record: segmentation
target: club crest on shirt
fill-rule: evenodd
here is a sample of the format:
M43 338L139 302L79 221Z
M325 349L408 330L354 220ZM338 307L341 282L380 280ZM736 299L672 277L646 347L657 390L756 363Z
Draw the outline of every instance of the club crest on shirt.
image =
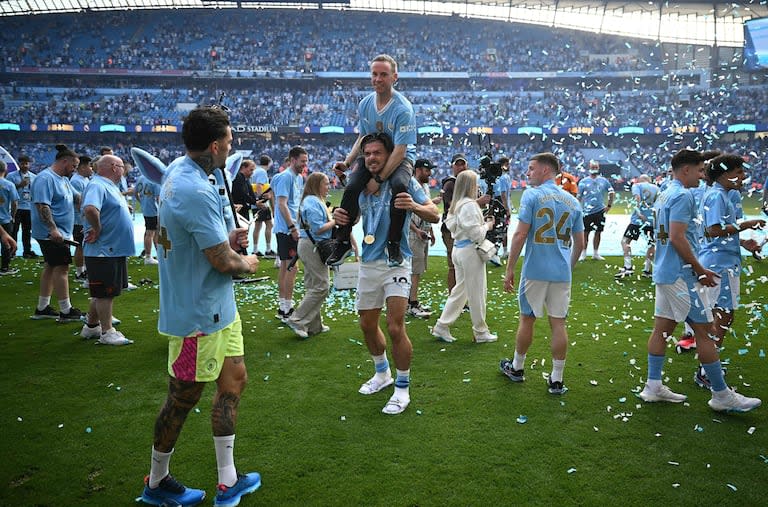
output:
M384 125L382 121L377 121L376 124L376 129L378 132L382 132L384 128Z

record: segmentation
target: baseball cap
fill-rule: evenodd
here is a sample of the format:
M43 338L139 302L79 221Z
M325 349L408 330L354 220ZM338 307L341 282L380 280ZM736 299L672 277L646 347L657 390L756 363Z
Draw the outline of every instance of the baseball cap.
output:
M429 160L427 159L419 159L415 161L414 168L425 168L431 170L435 168L434 164Z
M462 153L458 153L453 156L451 160L451 164L453 164L458 161L461 160L465 162L466 163L468 162L466 156Z

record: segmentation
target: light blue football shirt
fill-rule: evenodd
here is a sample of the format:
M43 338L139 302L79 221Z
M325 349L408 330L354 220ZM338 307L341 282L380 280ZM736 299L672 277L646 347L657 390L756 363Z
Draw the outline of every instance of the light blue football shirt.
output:
M657 198L659 193L659 188L654 184L647 182L640 182L634 184L631 191L632 195L640 197L640 202L633 211L630 220L631 224L642 226L647 224L653 227L653 205ZM646 218L644 220L640 218L641 213Z
M578 191L579 201L582 203L583 215L589 215L597 213L605 209L605 197L614 191L607 179L601 176L595 178L589 177L582 178L578 184Z
M739 232L711 239L705 232L699 256L699 260L703 266L721 274L724 270L733 268L739 271L741 264L741 259L739 239ZM720 225L723 229L728 225L737 225L738 213L732 201L731 192L727 190L718 183L714 183L706 192L700 206L700 211L705 229L714 225Z
M32 184L32 203L37 204L45 204L50 207L53 220L62 236L66 239L72 239L74 220L74 204L73 191L68 178L56 174L51 168L47 168L36 177ZM41 222L38 211L34 210L31 214L32 222L32 237L39 240L49 239L49 231L47 226Z
M74 223L76 225L84 225L82 213L83 208L82 201L82 197L86 187L90 180L77 173L75 173L70 179L70 184L72 187L74 192L80 194L81 198L81 203L80 210L75 210Z
M290 234L289 226L282 215L277 204L279 197L286 197L289 211L294 222L297 221L299 207L303 190L304 183L302 174L294 174L293 170L289 167L284 171L273 176L271 184L275 198L275 205L277 209L274 210L274 232L279 233Z
M369 262L388 259L386 251L390 222L389 212L391 196L391 189L388 179L381 186L378 193L373 195L360 194L359 200L364 235L373 234L376 240L370 245L363 242L362 249L362 262ZM411 212L409 211L406 216L400 242L401 253L404 259L412 258L412 254L408 241ZM429 199L422 186L412 177L409 182L407 191L418 204L426 204Z
M379 111L376 106L376 92L372 93L363 98L358 105L358 113L359 117L358 126L359 132L363 135L380 132L385 132L391 136L395 145L407 145L405 158L415 163L416 157L416 149L417 133L414 110L411 103L401 94L393 89L393 96L389 103Z
M135 194L139 199L143 216L148 217L158 217L158 199L160 191L160 186L142 175L138 179L135 186Z
M572 247L572 233L584 232L583 216L580 204L577 199L555 184L553 180L549 180L536 187L529 187L523 192L518 216L520 221L530 225L526 243L521 279L557 282L571 282L570 258Z
M18 209L28 210L32 210L31 184L37 176L37 175L28 170L24 175L21 171L17 170L8 174L6 178L15 185L20 184L23 178L29 178L30 184L21 189L16 189L19 193L19 200Z
M218 271L210 264L203 250L229 241L223 211L217 187L210 183L204 171L187 156L176 160L169 166L160 193L158 252L160 283L160 310L158 328L161 333L177 336L188 336L196 332L210 334L218 331L234 322L236 313L232 276Z
M698 227L693 222L698 217L694 198L691 192L683 186L679 180L673 180L659 196L654 206L656 214L656 222L654 228L656 243L656 251L654 261L653 281L657 284L671 284L681 277L688 279L694 275L690 265L686 270L684 262L669 240L670 222L677 222L687 224L685 235L694 254L698 255L700 246L697 234Z
M302 226L299 232L301 237L306 238L308 237L304 227L309 227L310 231L314 240L318 241L331 238L333 232L332 228L320 233L316 230L325 225L330 220L327 209L324 202L318 197L313 195L308 195L302 201L300 207Z
M493 197L500 197L503 192L509 193L511 186L511 181L508 173L504 172L500 177L498 177L494 183L493 190Z
M135 255L133 227L132 219L127 202L120 192L119 188L114 182L96 174L87 186L83 195L81 207L84 213L86 206L92 206L99 210L101 229L100 235L94 243L83 242L83 255L90 257L126 257ZM84 227L83 231L86 235L92 228L89 222L84 218Z
M11 211L11 203L19 201L19 195L14 184L5 178L0 178L0 224L7 224L13 222L10 211Z

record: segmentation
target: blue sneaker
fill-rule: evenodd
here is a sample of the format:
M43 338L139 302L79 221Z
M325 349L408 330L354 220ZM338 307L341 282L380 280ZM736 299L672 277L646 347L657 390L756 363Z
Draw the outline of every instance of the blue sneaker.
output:
M217 485L218 492L214 500L214 506L219 507L233 507L239 504L242 496L249 494L257 490L261 485L261 481L260 474L256 472L245 474L238 474L238 479L234 486L228 487L222 484Z
M173 507L190 507L195 506L202 502L205 497L205 491L186 487L177 481L170 474L160 481L156 488L150 488L148 484L149 477L145 477L145 486L141 496L135 499L151 505Z

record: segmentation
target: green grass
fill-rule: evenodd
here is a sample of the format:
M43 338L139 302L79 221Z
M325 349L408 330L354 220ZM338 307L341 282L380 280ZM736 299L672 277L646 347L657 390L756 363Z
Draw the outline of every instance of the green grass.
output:
M646 373L646 341L652 325L653 287L647 279L613 282L618 257L607 266L589 261L577 265L569 323L570 345L564 380L571 390L561 398L547 394L542 374L549 371L548 328L539 321L523 384L513 384L498 372L498 359L512 355L518 314L516 296L501 291L502 269L489 269L489 323L501 339L495 344L472 345L469 315L463 315L452 331L458 342L443 345L429 335L427 320L410 320L408 330L414 345L412 404L403 415L391 418L380 413L389 393L363 397L356 390L373 372L370 357L362 344L351 292L332 292L324 315L333 332L301 342L275 319L277 293L273 283L247 285L236 289L244 324L249 383L240 407L235 455L240 471L261 471L264 486L241 505L491 505L495 504L604 505L615 502L630 505L764 504L768 466L768 406L744 415L717 415L706 406L708 394L693 385L694 355L669 352L665 373L672 388L690 395L687 405L642 405L633 393ZM0 383L3 403L0 505L100 506L133 504L148 470L154 418L165 396L166 341L156 333L157 287L143 286L116 299L116 315L124 320L120 329L137 343L125 348L106 348L79 339L79 325L28 320L37 296L38 263L16 259L20 275L0 278L4 303L0 309ZM744 307L738 311L734 337L729 337L722 358L730 361L728 380L746 394L765 397L768 378L764 348L768 263L745 262L755 272L741 276ZM198 409L189 416L172 461L171 471L184 482L214 493L216 467L209 422L209 406L213 387L209 386ZM444 302L445 259L432 258L422 289L422 299L436 309ZM131 260L131 279L157 278L156 269ZM74 305L86 307L86 291L73 285ZM266 261L260 272L275 278L276 270ZM520 414L529 418L525 425L515 422Z

